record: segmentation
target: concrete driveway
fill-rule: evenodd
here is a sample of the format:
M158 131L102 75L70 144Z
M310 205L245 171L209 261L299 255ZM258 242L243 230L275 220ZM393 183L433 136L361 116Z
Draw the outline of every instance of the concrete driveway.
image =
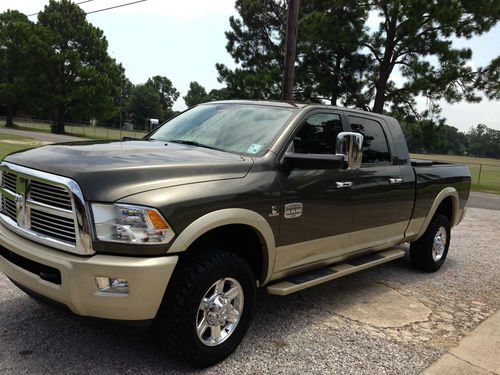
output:
M500 211L472 208L462 224L453 230L452 243L447 261L439 272L431 274L416 271L403 259L286 297L271 296L262 292L258 294L255 316L246 338L235 354L219 365L197 373L258 374L270 373L277 374L418 374L427 368L500 307L500 257L498 244L500 223ZM117 329L101 328L76 322L34 302L0 274L0 374L36 373L81 373L104 374L127 373L186 373L194 370L173 360L158 347L150 335L134 336Z

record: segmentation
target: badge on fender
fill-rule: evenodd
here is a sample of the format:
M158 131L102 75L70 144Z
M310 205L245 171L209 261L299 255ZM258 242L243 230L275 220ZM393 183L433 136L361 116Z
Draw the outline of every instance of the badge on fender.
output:
M284 210L284 217L288 219L296 218L301 216L303 211L303 204L298 202L294 202L296 203L290 203L285 205Z

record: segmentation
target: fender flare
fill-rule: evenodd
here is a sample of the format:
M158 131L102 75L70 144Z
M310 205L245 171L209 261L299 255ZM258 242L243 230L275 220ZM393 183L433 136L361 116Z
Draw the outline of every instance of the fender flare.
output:
M450 226L453 227L459 223L461 217L461 213L459 209L459 197L458 193L456 189L452 187L447 187L439 192L430 208L428 213L423 223L419 233L415 240L419 239L423 235L427 229L438 208L441 204L446 198L450 197L452 201L452 216Z
M265 262L260 285L264 285L269 279L274 268L276 253L276 244L274 234L269 224L263 216L251 210L238 208L230 208L211 212L197 219L182 231L174 240L167 253L172 254L184 252L199 238L204 234L216 228L233 224L241 224L246 225L254 229L261 238L264 243L263 258Z

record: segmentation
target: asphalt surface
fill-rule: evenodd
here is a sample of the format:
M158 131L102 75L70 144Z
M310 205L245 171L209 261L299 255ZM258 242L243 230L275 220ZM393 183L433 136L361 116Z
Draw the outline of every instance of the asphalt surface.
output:
M32 131L19 130L19 129L0 128L0 133L9 134L27 137L36 139L43 142L50 142L52 143L69 142L86 140L88 139L71 136L56 134L36 132Z
M471 192L467 203L467 207L479 208L495 210L500 210L500 195L476 192Z
M452 242L446 263L438 273L428 274L414 270L405 258L286 297L270 296L261 291L258 295L254 319L245 339L236 352L220 365L197 373L258 374L418 374L427 368L500 307L500 262L499 245L500 211L471 208L461 225L453 230ZM131 335L119 329L105 328L79 323L32 301L0 274L0 374L41 374L190 373L193 369L172 359L156 343L151 335ZM380 327L350 318L342 313L346 303L344 297L350 293L359 293L350 303L357 305L366 303L382 286L421 304L431 311L426 320L395 327ZM360 285L367 293L360 293Z

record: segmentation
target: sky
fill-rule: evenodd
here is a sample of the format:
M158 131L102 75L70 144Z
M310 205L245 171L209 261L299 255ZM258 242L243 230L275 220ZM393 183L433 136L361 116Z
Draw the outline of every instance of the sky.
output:
M127 76L134 84L143 83L150 77L156 75L167 76L181 93L173 108L180 111L186 108L182 96L186 94L190 81L197 81L208 90L223 87L217 80L216 62L223 63L233 68L235 64L225 48L226 42L224 32L230 29L229 17L236 14L234 7L234 0L149 0L137 4L93 14L87 16L90 22L103 30L109 44L109 54L124 66ZM483 123L490 127L500 130L500 101L484 100L479 104L464 103L452 104L442 103L442 116L446 118L448 124L456 127L462 131L466 131L472 126ZM473 53L471 64L474 67L484 66L493 58L500 54L500 24L488 33L468 40L453 41L455 46L472 48ZM27 14L35 13L43 9L49 0L0 0L0 12L9 9L16 9ZM134 0L93 0L80 5L87 12L130 2ZM418 99L421 109L425 108L425 100ZM36 21L36 15L29 18Z

